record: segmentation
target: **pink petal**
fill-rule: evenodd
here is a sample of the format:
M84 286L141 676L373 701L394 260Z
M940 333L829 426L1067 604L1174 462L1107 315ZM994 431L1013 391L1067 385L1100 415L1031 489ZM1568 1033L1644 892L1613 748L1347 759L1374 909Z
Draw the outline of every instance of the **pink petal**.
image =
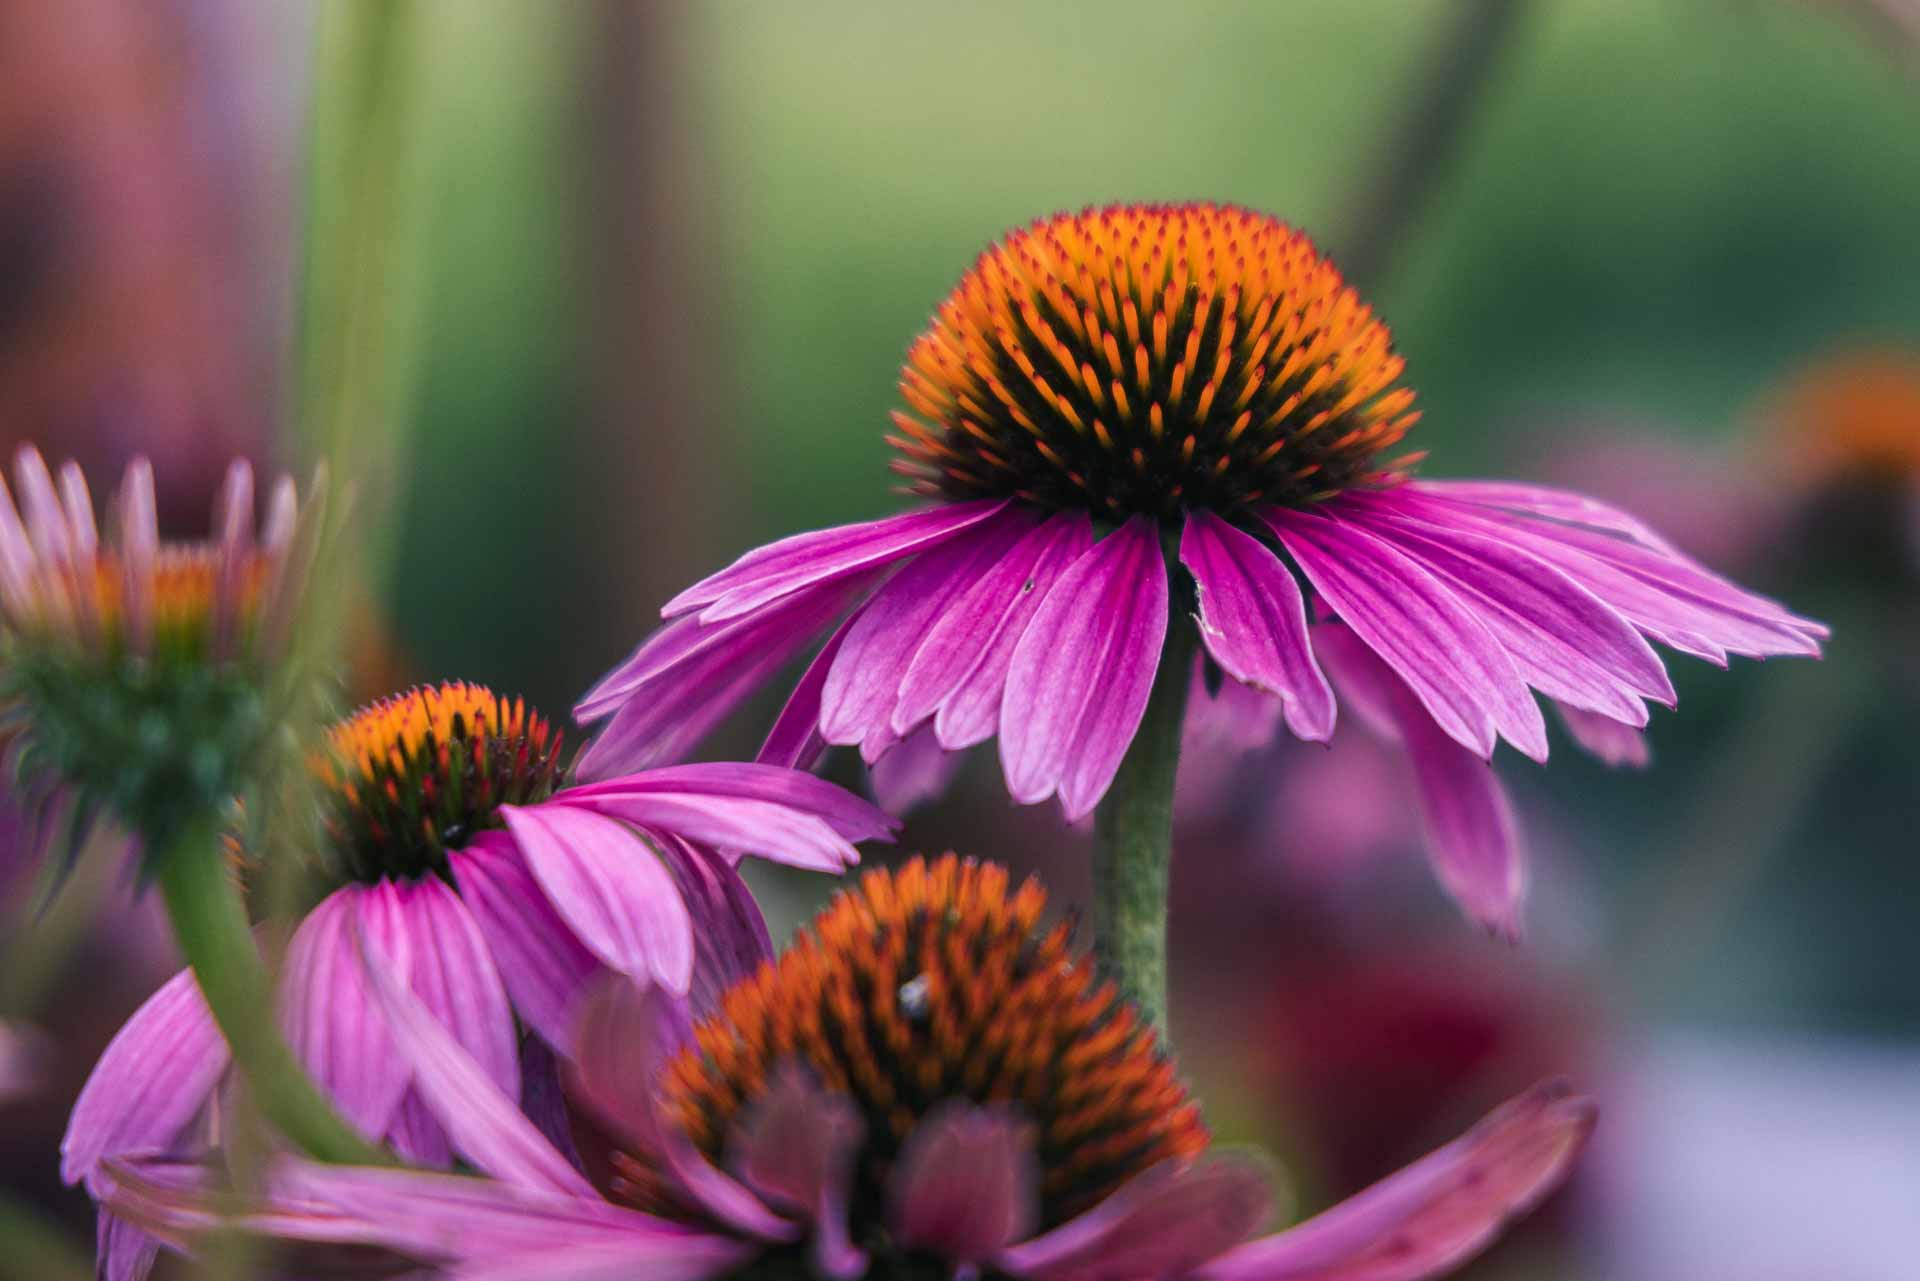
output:
M1370 650L1341 625L1323 625L1316 629L1315 644L1344 694L1353 689L1356 699L1383 707L1394 724L1413 772L1432 865L1444 886L1470 915L1492 932L1511 941L1521 936L1520 914L1526 887L1526 862L1511 806L1491 766L1441 731L1405 684Z
M309 912L289 943L280 980L282 1027L295 1054L348 1120L368 1138L383 1139L408 1086L408 1074L395 1071L391 1039L356 953L353 938L354 922L377 933L381 949L403 983L412 971L412 942L406 920L388 884L369 887L350 885L335 891Z
M1159 660L1167 623L1168 587L1157 526L1146 517L1135 517L1085 553L1055 584L1017 644L1009 670L1000 717L1003 768L1010 793L1017 802L1032 805L1057 792L1069 822L1090 814L1110 783L1143 716Z
M146 1281L156 1264L160 1242L150 1234L103 1208L96 1213L96 1276L99 1281Z
M38 616L37 556L4 479L0 477L0 593L9 614L19 623L29 623Z
M1621 616L1554 566L1500 541L1470 532L1394 519L1386 501L1346 504L1345 517L1359 522L1434 573L1470 605L1507 650L1522 678L1549 697L1600 712L1645 723L1644 696L1671 705L1675 696L1663 664L1637 630Z
M146 655L151 644L154 582L159 543L153 471L148 460L141 456L128 465L117 499L118 548L122 563L122 624L128 647L136 655Z
M1198 1270L1197 1281L1418 1281L1453 1269L1482 1250L1558 1186L1593 1128L1594 1105L1553 1087L1539 1087L1493 1113L1462 1138L1322 1214L1287 1231L1245 1245Z
M985 741L996 733L1007 673L1018 641L1056 580L1093 545L1091 525L1085 514L1063 512L1026 533L941 616L913 656L902 679L892 727L901 734L933 714L939 742L948 749L959 749Z
M877 801L888 812L904 815L945 792L964 760L963 753L943 750L932 726L924 726L912 732L883 755L870 769L870 782Z
M841 787L801 771L763 763L715 762L663 767L565 791L568 799L610 796L668 795L747 799L781 805L819 818L847 841L888 840L899 827L898 820Z
M688 1003L697 1018L713 1011L728 988L751 975L774 954L765 921L750 891L732 864L716 852L669 835L655 834L665 863L674 878L692 921L696 958Z
M1651 752L1642 728L1580 708L1556 703L1555 708L1570 735L1582 749L1611 767L1646 768L1650 762Z
M898 737L892 725L903 678L918 649L956 601L966 593L1039 518L1032 508L1012 507L912 560L877 590L847 635L822 688L820 730L828 744L859 744L863 758L870 764Z
M929 1251L953 1263L974 1264L990 1258L1031 1231L1038 1207L1038 1172L1033 1128L1006 1109L989 1109L954 1099L922 1118L906 1142L891 1178L889 1220L894 1239L908 1247Z
M847 635L856 624L863 611L864 605L847 617L829 637L805 671L786 702L756 756L756 762L799 770L812 769L826 752L828 745L819 728L821 695L828 674Z
M775 1214L749 1189L707 1162L678 1126L658 1113L659 1093L653 1085L665 1062L689 1034L684 1005L659 989L643 987L615 975L586 998L574 1040L575 1096L621 1136L635 1143L682 1192L713 1219L749 1236L768 1241L790 1241L799 1235L798 1227Z
M807 1216L813 1224L812 1244L818 1269L825 1277L843 1279L860 1276L867 1264L865 1252L853 1246L848 1236L848 1199L854 1158L865 1129L857 1112L844 1096L821 1091L804 1069L789 1061L777 1068L772 1083L740 1123L730 1141L729 1166L740 1179L774 1206Z
M774 802L731 797L657 792L596 792L569 789L548 802L545 809L597 814L735 852L755 855L792 866L838 873L859 861L859 851L823 819Z
M254 514L254 488L251 465L244 460L236 459L230 465L215 504L213 523L218 558L215 586L215 654L228 654L237 639L238 613L252 547Z
M726 569L684 591L663 607L663 616L671 618L700 608L702 622L712 623L739 616L805 588L883 566L934 545L996 514L1007 505L1004 501L985 500L974 502L945 504L880 520L801 534L750 551Z
M1198 510L1187 515L1179 554L1198 587L1200 635L1209 655L1235 680L1279 697L1289 726L1299 738L1324 742L1332 735L1336 714L1334 698L1309 648L1304 601L1293 576L1274 553L1256 539L1210 513Z
M521 1092L516 1027L506 992L483 933L456 893L438 878L428 877L396 888L409 923L413 947L409 987L424 1007L475 1061L501 1093L516 1100Z
M229 1063L229 1053L190 971L182 970L150 997L115 1035L90 1074L74 1106L61 1146L61 1176L68 1184L90 1178L103 1160L126 1152L171 1150L205 1108Z
M1457 741L1486 757L1492 754L1497 731L1534 759L1545 759L1545 726L1537 705L1502 647L1468 607L1430 573L1392 547L1342 521L1315 514L1274 508L1262 513L1318 592L1346 623L1407 682L1443 729Z
M490 1070L463 1048L432 1009L407 989L369 932L357 931L358 956L389 1027L399 1062L405 1065L417 1091L456 1148L477 1167L506 1182L529 1189L590 1198L595 1195L591 1186L518 1109L518 1062L513 1063L513 1095L504 1094Z
M1045 1234L1002 1252L995 1266L1026 1281L1137 1281L1139 1277L1183 1278L1206 1261L1246 1240L1271 1213L1266 1171L1240 1158L1214 1154L1186 1167L1170 1161L1135 1177L1092 1209Z
M482 832L448 859L463 899L490 948L505 987L519 1016L547 1043L565 1051L573 1026L578 1000L605 969L553 907L533 877L511 836L503 832Z
M1602 501L1570 491L1540 485L1512 482L1461 480L1419 480L1407 485L1409 491L1522 513L1556 521L1589 526L1619 534L1652 550L1679 555L1678 548L1635 516Z
M505 806L500 810L531 871L547 897L584 946L615 971L659 983L678 994L688 991L693 963L691 920L660 857L639 834L619 822L555 800L529 807Z

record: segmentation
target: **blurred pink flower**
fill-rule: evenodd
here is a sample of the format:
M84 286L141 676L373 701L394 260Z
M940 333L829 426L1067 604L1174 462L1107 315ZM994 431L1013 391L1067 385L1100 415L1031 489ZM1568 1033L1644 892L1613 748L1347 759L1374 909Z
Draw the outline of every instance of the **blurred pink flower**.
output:
M1123 1276L1224 1281L1430 1277L1460 1264L1556 1187L1592 1125L1592 1105L1545 1087L1522 1095L1462 1138L1348 1201L1291 1230L1249 1241L1270 1209L1264 1171L1245 1158L1194 1151L1156 1160L1165 1136L1194 1123L1149 1032L1120 1011L1084 963L1065 960L1065 929L1039 926L1044 897L1034 886L1008 897L1004 873L953 859L873 875L821 917L780 964L737 988L691 1044L670 998L615 982L589 1005L576 1043L579 1093L629 1148L607 1198L531 1127L480 1066L381 964L369 968L401 1054L423 1089L443 1101L453 1147L491 1179L278 1162L258 1203L238 1216L237 1225L287 1241L379 1247L435 1275L557 1281L594 1276L717 1278L780 1267L841 1279L896 1276L912 1265L1041 1281ZM203 1169L171 1162L125 1161L106 1172L115 1211L183 1248L227 1219ZM864 1019L886 1043L810 1037L844 1000L865 1001ZM828 1063L849 1072L831 1085L815 1072ZM1091 1133L1067 1124L1075 1115L1098 1122Z
M1818 655L1826 628L1712 574L1631 515L1571 492L1515 483L1406 480L1410 459L1382 460L1415 419L1388 333L1304 237L1262 214L1205 205L1118 207L1040 221L991 248L951 295L908 358L901 391L919 416L897 415L899 468L936 505L892 518L800 535L756 549L667 603L668 624L603 679L574 710L582 724L606 723L582 760L589 776L685 747L842 617L793 693L761 758L804 768L830 744L856 745L870 765L926 727L951 752L997 737L1008 792L1023 805L1057 796L1070 822L1100 803L1142 719L1175 607L1194 614L1207 656L1227 678L1273 697L1296 737L1323 742L1333 733L1338 692L1405 747L1419 777L1437 867L1468 912L1497 933L1517 932L1522 868L1504 798L1484 765L1501 737L1535 760L1547 758L1546 726L1536 696L1637 729L1674 691L1649 639L1724 665L1729 655Z

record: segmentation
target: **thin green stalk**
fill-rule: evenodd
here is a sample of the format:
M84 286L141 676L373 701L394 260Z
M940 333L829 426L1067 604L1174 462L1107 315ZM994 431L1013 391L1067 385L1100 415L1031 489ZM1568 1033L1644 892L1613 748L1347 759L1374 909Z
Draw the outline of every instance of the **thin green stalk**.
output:
M1095 813L1094 888L1095 955L1099 965L1164 1040L1167 1036L1167 920L1174 790L1197 632L1186 609L1175 608L1143 720L1113 782Z
M342 1120L304 1072L277 1028L271 989L237 886L231 877L217 827L207 823L190 830L156 861L157 880L179 944L258 1109L283 1135L317 1159L336 1163L385 1164L386 1156Z

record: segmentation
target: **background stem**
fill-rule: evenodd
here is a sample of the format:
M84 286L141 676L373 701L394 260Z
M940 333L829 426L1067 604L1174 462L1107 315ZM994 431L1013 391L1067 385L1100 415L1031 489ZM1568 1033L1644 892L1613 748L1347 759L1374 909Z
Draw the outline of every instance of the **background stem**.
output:
M158 884L182 951L243 1076L255 1106L283 1135L315 1158L336 1163L385 1164L385 1155L346 1124L306 1075L278 1030L270 985L237 887L230 876L218 831L210 823L192 829L156 860Z
M1187 610L1174 608L1145 715L1110 789L1096 810L1093 865L1094 951L1099 966L1163 1039L1167 1040L1167 914L1175 779L1197 635Z

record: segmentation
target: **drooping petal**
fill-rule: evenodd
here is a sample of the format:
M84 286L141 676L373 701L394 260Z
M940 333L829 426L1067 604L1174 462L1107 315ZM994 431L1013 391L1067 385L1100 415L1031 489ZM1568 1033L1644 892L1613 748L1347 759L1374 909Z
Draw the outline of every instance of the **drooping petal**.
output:
M660 857L641 835L622 823L579 807L551 802L530 806L502 806L501 813L542 891L585 946L610 968L685 994L691 980L693 949L690 918Z
M1168 584L1157 526L1146 517L1135 517L1085 553L1055 584L1017 644L1008 673L1001 713L1001 754L1008 790L1018 803L1035 804L1058 791L1066 818L1073 822L1090 813L1108 787L1144 714L1168 623Z
M517 1032L505 989L486 941L474 919L455 892L438 878L430 877L394 887L410 923L412 962L409 983L412 993L507 1098L518 1099L520 1090Z
M575 765L575 777L590 781L628 773L683 756L758 687L801 652L839 614L866 583L861 579L799 594L775 608L715 627L684 619L668 625L628 663L645 662L645 678L620 686L619 696L591 696L585 707L616 709Z
M1478 610L1481 620L1506 648L1523 679L1550 698L1622 719L1646 720L1642 696L1671 705L1676 698L1662 662L1628 621L1557 568L1517 548L1468 530L1448 530L1394 518L1386 495L1375 500L1345 503L1342 518L1355 520L1429 569Z
M866 1254L849 1240L848 1203L853 1158L864 1134L864 1125L845 1095L823 1092L799 1064L787 1060L776 1069L771 1085L740 1121L729 1143L728 1166L736 1176L774 1206L809 1217L813 1226L812 1246L818 1271L830 1279L859 1277L866 1267Z
M1410 483L1407 490L1495 508L1510 510L1560 522L1590 526L1622 535L1652 550L1680 554L1673 544L1638 518L1614 506L1588 496L1548 486L1519 482L1472 480L1421 480Z
M755 1238L770 1241L793 1240L799 1228L771 1211L751 1190L707 1161L678 1126L660 1115L658 1091L651 1086L665 1062L691 1034L685 1003L660 990L613 975L585 999L574 1039L574 1096L649 1157L676 1188L716 1221Z
M945 792L964 760L963 753L944 750L931 725L924 725L910 733L872 764L869 780L876 800L887 812L904 815Z
M812 870L838 872L859 862L859 851L824 819L775 802L734 797L654 792L588 792L583 789L563 792L545 805L547 810L599 815L720 848Z
M1595 1116L1592 1103L1553 1087L1539 1087L1493 1113L1462 1138L1303 1224L1237 1249L1197 1270L1196 1281L1417 1281L1449 1271L1479 1252L1559 1185L1589 1135Z
M756 763L804 771L813 769L829 746L819 729L822 690L841 646L863 611L863 606L852 612L826 640L797 683L756 755Z
M565 1052L572 1031L577 1004L594 978L606 969L557 911L533 877L511 836L503 832L483 832L449 855L449 865L464 902L478 924L517 1013L546 1042Z
M542 1135L518 1109L518 1060L514 1058L514 1093L503 1093L491 1069L463 1048L436 1014L391 971L393 967L366 930L356 930L356 949L383 1015L389 1025L396 1053L435 1120L443 1126L453 1146L477 1167L500 1180L525 1188L587 1198L595 1196L591 1185Z
M261 1194L235 1210L230 1193L216 1187L206 1167L161 1161L118 1161L110 1167L109 1203L131 1220L183 1249L215 1229L236 1229L283 1241L380 1248L409 1259L446 1266L465 1260L482 1261L656 1247L663 1277L717 1276L752 1253L741 1242L587 1197L536 1191L486 1179L406 1170L318 1165L282 1157L272 1165ZM693 1258L711 1265L690 1271L673 1270Z
M1027 1281L1136 1281L1140 1277L1185 1278L1197 1266L1242 1243L1261 1226L1271 1211L1267 1171L1239 1155L1211 1155L1185 1167L1169 1161L1133 1178L1093 1208L1049 1232L1006 1250L995 1261L996 1267Z
M936 506L885 519L799 534L750 551L729 566L676 596L661 611L669 619L699 608L703 622L714 623L746 613L808 587L887 565L935 545L996 514L1006 506L1005 500L985 500Z
M1403 678L1447 734L1484 757L1491 756L1497 732L1534 759L1546 758L1545 720L1505 651L1468 607L1428 571L1379 539L1338 520L1319 515L1274 508L1262 513L1315 588L1346 624Z
M104 1159L126 1152L171 1151L206 1106L229 1063L229 1053L190 971L182 970L150 997L115 1035L88 1078L74 1106L61 1146L61 1177L70 1184L90 1177Z
M1082 513L1062 513L1029 530L943 614L914 654L901 681L892 727L901 734L932 715L939 743L951 750L972 746L993 736L997 729L1006 678L1018 641L1055 582L1093 543L1090 520Z
M1607 716L1556 702L1555 708L1569 734L1582 749L1611 767L1646 768L1651 759L1650 747L1642 729Z
M688 1004L696 1018L714 1011L726 990L749 976L774 955L772 945L762 912L735 867L717 852L670 835L655 832L658 847L688 909L693 928L695 963Z
M672 795L690 798L710 797L756 800L780 805L821 818L830 828L848 841L889 840L900 824L891 815L838 786L801 771L763 763L707 762L659 768L565 791L568 799L610 796Z
M95 1268L98 1281L145 1281L156 1264L160 1242L150 1234L103 1207L96 1213L96 1245Z
M1332 735L1336 714L1332 692L1313 658L1308 639L1304 601L1294 577L1276 555L1256 539L1210 513L1196 510L1186 517L1179 556L1193 576L1198 590L1200 636L1210 656L1235 680L1280 698L1289 726L1298 738L1324 742Z
M1492 766L1442 732L1401 679L1344 626L1327 623L1316 628L1315 644L1345 696L1381 708L1391 721L1413 772L1431 863L1444 886L1460 905L1488 930L1510 940L1519 938L1526 885L1526 859L1511 806Z
M412 938L388 884L369 887L350 885L335 891L309 912L289 943L280 979L281 1021L292 1050L349 1122L371 1139L380 1140L387 1132L408 1084L407 1073L395 1071L391 1038L360 964L354 942L354 926L376 933L380 948L403 983L412 971Z
M990 1258L1030 1232L1038 1211L1038 1171L1032 1127L1008 1109L983 1107L953 1099L921 1119L903 1148L889 1187L889 1222L893 1238L908 1247L926 1250L954 1263L973 1264Z

